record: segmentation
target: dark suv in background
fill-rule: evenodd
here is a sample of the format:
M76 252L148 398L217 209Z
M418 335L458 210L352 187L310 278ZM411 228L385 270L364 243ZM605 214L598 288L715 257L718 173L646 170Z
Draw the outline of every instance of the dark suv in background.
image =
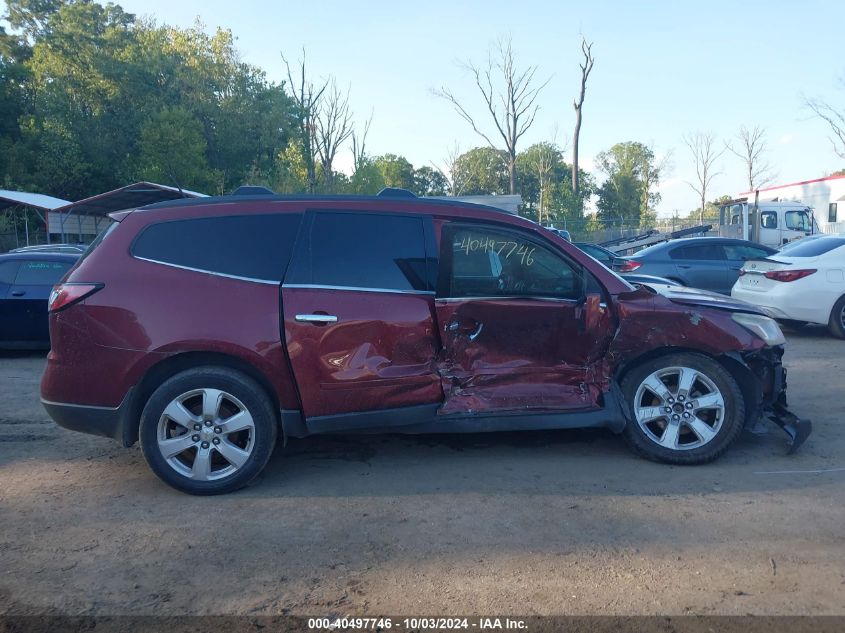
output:
M56 289L50 301L52 346L41 387L42 401L53 419L67 428L109 436L128 446L139 440L146 460L159 477L180 490L201 495L225 492L248 484L267 464L279 433L292 437L341 432L459 432L586 427L605 427L622 434L637 452L652 459L679 464L705 463L723 453L745 426L768 414L789 432L795 449L810 430L784 408L783 336L775 322L748 304L666 287L664 296L644 287L637 289L560 237L527 220L475 204L420 199L402 191L386 191L378 197L296 197L249 195L167 202L113 215L114 223Z

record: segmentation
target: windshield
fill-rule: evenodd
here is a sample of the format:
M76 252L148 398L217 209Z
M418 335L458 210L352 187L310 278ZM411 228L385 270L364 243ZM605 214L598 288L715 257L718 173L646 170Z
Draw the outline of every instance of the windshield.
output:
M811 226L809 213L805 210L797 210L793 211L787 211L785 215L785 222L788 229L807 231L811 231Z

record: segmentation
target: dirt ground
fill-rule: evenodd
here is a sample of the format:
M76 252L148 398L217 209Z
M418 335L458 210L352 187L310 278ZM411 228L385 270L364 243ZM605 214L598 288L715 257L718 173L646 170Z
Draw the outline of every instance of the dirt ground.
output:
M785 456L785 435L773 425L768 435L743 437L718 463L700 467L672 467L646 462L630 454L619 439L605 432L548 432L463 436L361 436L297 440L278 448L262 480L246 490L225 497L199 498L182 495L159 482L146 466L138 448L124 449L109 440L64 431L50 422L38 402L38 383L44 362L41 354L0 355L0 613L112 615L133 614L465 615L476 614L845 614L845 447L843 389L845 342L832 339L820 328L789 335L787 358L792 409L815 423L814 433L797 455Z

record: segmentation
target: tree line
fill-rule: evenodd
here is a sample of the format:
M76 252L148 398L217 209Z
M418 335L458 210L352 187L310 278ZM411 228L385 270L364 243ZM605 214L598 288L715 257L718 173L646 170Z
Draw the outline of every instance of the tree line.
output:
M0 26L0 187L38 192L75 200L143 179L213 194L227 193L243 183L264 184L279 192L376 194L383 187L403 187L419 195L521 194L524 214L544 224L579 229L614 226L650 228L655 222L660 182L671 166L668 157L659 158L649 143L622 141L597 155L593 174L579 166L579 146L589 79L596 63L592 42L582 38L579 82L573 92L574 132L570 143L551 139L527 145L522 140L535 121L541 93L551 79L542 77L537 66L521 66L508 38L493 43L484 63L464 62L476 101L443 86L431 92L450 103L481 143L462 152L456 144L438 161L416 166L399 153L370 154L366 140L375 116L357 120L350 107L350 88L334 77L314 79L304 50L294 57L281 56L285 81L270 82L264 70L241 60L231 31L220 27L211 35L200 22L189 28L177 28L125 12L119 5L88 0L6 0L8 30ZM690 185L700 198L699 220L704 218L720 156L728 149L744 161L750 189L771 178L764 130L742 128L734 143L721 143L710 133L696 133L684 138L697 173ZM350 174L337 168L338 155L351 150L353 159ZM588 200L595 199L595 214L584 214Z

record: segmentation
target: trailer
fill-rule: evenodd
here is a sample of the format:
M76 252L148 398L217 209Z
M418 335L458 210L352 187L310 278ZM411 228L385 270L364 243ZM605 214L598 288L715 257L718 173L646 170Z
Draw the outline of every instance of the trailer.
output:
M663 233L653 229L644 233L634 236L612 240L600 243L599 245L619 255L632 253L651 245L675 239L697 235L704 235L712 229L712 225L706 224L673 231L674 232Z

